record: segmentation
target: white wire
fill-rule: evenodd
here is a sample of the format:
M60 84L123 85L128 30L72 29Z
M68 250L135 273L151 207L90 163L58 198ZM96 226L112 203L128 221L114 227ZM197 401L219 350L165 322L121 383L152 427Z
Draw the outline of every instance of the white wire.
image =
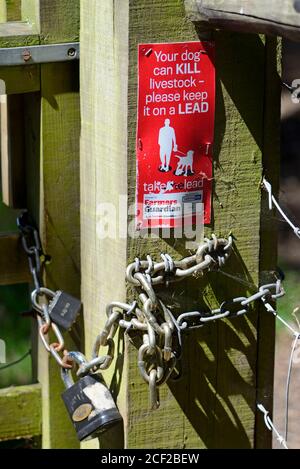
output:
M273 203L276 207L279 212L289 225L290 225L294 232L297 237L300 238L300 228L294 225L292 222L283 211L282 209L273 195L272 194L272 199Z
M280 322L284 324L286 328L288 328L293 335L298 337L297 338L297 339L300 337L299 332L294 329L288 322L283 319L271 305L262 298L262 300L266 309L274 315Z
M264 178L263 179L263 184L268 193L269 197L269 208L271 211L272 207L272 203L273 203L286 222L288 223L293 230L294 234L300 239L300 228L294 225L284 212L275 198L272 193L272 187L270 183Z
M294 342L293 340L292 348L289 360L289 364L287 378L286 386L285 405L285 440L288 441L288 429L289 409L289 394L290 386L291 376L293 361L294 354L297 342L300 336L298 333L295 337Z
M273 431L276 436L278 441L280 445L282 445L284 449L289 449L285 440L281 434L280 436L280 434L274 425L268 414L270 414L269 413L262 404L257 404L257 408L264 414L264 418L265 424L268 429L268 430Z
M266 309L274 315L279 321L285 325L294 336L294 339L290 356L287 376L285 398L285 440L283 440L285 444L288 438L288 430L289 408L289 397L290 385L292 369L293 359L296 346L297 343L300 338L300 333L293 328L288 322L283 319L271 305L271 304L267 302L263 297L262 299L263 303ZM280 439L284 439L278 433L277 437L278 441L284 446ZM265 416L265 422L268 427L267 422ZM273 429L273 424L270 424ZM261 412L263 410L260 408ZM276 433L275 428L274 431Z

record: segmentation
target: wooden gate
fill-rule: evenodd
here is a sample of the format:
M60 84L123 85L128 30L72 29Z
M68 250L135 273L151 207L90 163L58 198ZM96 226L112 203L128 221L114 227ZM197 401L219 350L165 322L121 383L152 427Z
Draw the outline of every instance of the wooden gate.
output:
M278 184L280 88L279 73L280 45L276 38L237 32L216 31L196 18L195 2L187 2L187 11L182 0L22 0L19 10L22 21L5 23L0 26L0 47L43 45L78 41L80 15L80 99L77 61L0 67L0 77L6 84L7 103L17 101L21 113L22 125L16 124L25 145L13 154L26 173L26 205L39 224L45 251L50 253L53 260L46 270L46 283L52 289L62 289L81 297L84 304L85 342L73 344L70 336L68 346L90 352L93 341L105 319L105 305L114 300L124 301L132 299L132 291L126 288L125 271L127 263L151 253L154 258L166 251L179 259L186 255L184 244L162 239L157 240L123 237L100 239L97 234L98 206L105 201L119 207L119 195L128 196L127 208L135 201L135 137L137 106L137 44L150 42L173 42L207 39L216 41L216 61L217 83L215 129L213 219L211 225L206 227L206 235L228 236L231 232L235 238L235 250L224 276L211 272L203 280L188 279L174 294L182 309L186 310L203 300L213 308L226 298L245 296L264 279L264 273L276 270L276 231L267 216L267 200L260 187L263 171L276 189ZM149 412L147 389L138 373L135 348L121 335L118 342L118 358L111 372L105 374L106 380L114 385L124 422L124 431L107 433L100 441L100 447L159 448L259 448L271 446L271 437L256 409L256 401L262 401L268 409L272 408L274 344L274 319L257 307L246 317L225 321L189 334L184 343L182 380L164 386L161 395L161 409ZM38 345L37 377L40 384L11 394L6 389L0 393L0 409L14 406L18 399L39 395L41 388L42 420L38 411L32 429L29 418L24 428L15 413L13 431L2 434L2 415L0 411L0 438L42 433L44 448L71 448L79 446L60 397L63 388L57 367ZM20 253L18 237L14 234L0 240L0 253L11 251L16 259L8 267L7 258L0 256L0 277L2 283L28 280L26 261ZM84 447L99 447L99 442L94 440ZM81 121L81 153L79 166L79 143Z

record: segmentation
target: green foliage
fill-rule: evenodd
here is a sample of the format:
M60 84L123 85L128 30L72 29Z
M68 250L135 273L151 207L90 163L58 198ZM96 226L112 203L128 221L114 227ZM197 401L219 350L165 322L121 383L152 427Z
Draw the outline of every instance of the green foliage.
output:
M277 305L277 310L280 315L289 322L293 323L293 327L298 327L293 316L292 317L293 310L299 306L300 308L300 291L299 287L300 283L300 272L294 270L287 269L285 272L285 279L283 283L284 288L286 293L285 296L278 300ZM284 326L280 321L277 321L277 330L281 332ZM300 310L297 314L298 319L300 322Z
M6 342L6 362L9 363L19 358L27 352L31 346L30 336L31 332L31 320L21 316L21 312L28 310L28 285L12 285L14 286L0 287L0 322L1 326L0 333L0 338ZM7 369L0 371L0 386L1 388L13 385L29 384L31 381L31 359L29 355L25 360L18 364Z

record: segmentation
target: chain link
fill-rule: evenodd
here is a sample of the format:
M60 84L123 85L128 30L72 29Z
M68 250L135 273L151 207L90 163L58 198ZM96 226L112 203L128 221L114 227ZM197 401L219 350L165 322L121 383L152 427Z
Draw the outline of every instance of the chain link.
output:
M22 244L27 256L34 287L31 297L32 306L36 313L39 335L46 350L55 360L61 369L61 376L68 388L74 384L69 370L77 366L77 376L81 377L108 369L114 360L115 350L114 338L118 328L124 329L126 335L138 330L143 340L138 351L138 368L142 378L149 386L149 403L152 410L159 408L159 388L167 382L176 368L176 364L181 355L182 341L181 335L186 331L196 329L216 320L239 317L248 313L251 304L258 300L262 301L267 311L271 313L288 327L295 337L294 345L300 337L299 332L294 330L277 312L271 303L285 294L281 281L263 285L250 297L238 297L222 302L219 308L206 312L199 311L185 312L176 318L156 294L155 286L179 281L191 276L203 275L206 270L213 270L223 267L232 250L232 237L219 239L213 234L211 239L205 238L203 244L199 246L195 254L178 261L166 253L161 253L161 262L155 262L149 254L144 261L138 258L126 268L126 281L139 289L138 300L130 304L119 302L113 302L107 305L106 312L107 318L103 328L95 339L90 361L80 351L69 351L65 349L64 339L57 325L51 321L49 313L49 303L56 294L42 285L42 273L45 262L51 258L43 253L38 231L29 220L28 213L24 212L17 221L22 237ZM300 231L284 214L273 196L270 184L264 179L264 187L268 190L270 210L274 204L299 237ZM287 448L286 441L276 430L265 408L259 403L258 408L264 415L265 422L269 430L273 430L282 446ZM50 342L48 337L50 330L55 337L55 342ZM106 354L101 355L100 350L107 346Z
M176 333L181 350L181 322L175 319L171 313L157 296L155 290L155 286L182 280L189 276L202 275L205 270L215 269L224 265L231 252L232 244L232 237L218 239L214 234L211 239L205 238L203 244L199 246L195 254L178 261L173 259L170 255L165 253L161 253L162 262L155 262L149 254L145 261L138 258L126 268L126 280L137 288L142 289L139 298L141 309L134 305L129 312L132 316L131 320L119 318L118 313L110 317L102 332L102 337L108 336L112 326L117 320L119 326L125 328L127 333L134 328L143 332L143 341L138 354L138 366L141 376L149 384L149 396L151 409L159 406L158 387L167 381L172 373L176 364L176 355L180 357L180 353L176 354L174 343L174 334ZM123 314L127 308L122 304ZM218 317L225 317L224 312ZM202 318L203 324L206 319ZM226 311L226 315L231 314Z
M97 336L92 349L92 357L90 361L79 351L69 351L64 348L64 339L57 325L52 322L49 313L49 303L56 294L42 285L42 258L47 259L42 250L39 234L36 228L28 222L28 216L24 214L18 220L18 225L21 231L23 248L27 254L30 268L35 288L31 295L32 306L36 312L40 338L45 348L64 371L78 365L77 375L80 377L109 368L114 358L115 350L114 337L119 327L125 329L125 333L129 334L131 330L141 331L143 342L138 351L138 366L141 376L149 386L149 393L150 405L152 409L157 408L159 404L158 388L168 380L176 366L176 357L180 357L181 350L181 330L185 328L185 318L190 317L192 313L185 313L176 320L170 311L156 295L155 286L182 280L189 276L202 275L205 270L212 270L223 266L230 254L232 246L232 237L218 239L214 234L211 239L205 238L204 243L200 245L195 254L178 261L173 259L168 253L161 253L161 262L155 262L149 254L145 260L136 259L129 265L126 271L126 280L140 290L139 301L131 304L119 302L112 302L107 306L106 311L107 318L103 328ZM214 311L214 320L230 315L229 311L224 312L220 310ZM202 325L212 320L197 313L197 317ZM50 329L55 334L56 342L50 343L48 337ZM180 352L177 353L174 340L176 334ZM101 356L100 349L107 346L107 353Z
M64 340L61 332L58 326L52 322L49 313L49 299L51 299L56 295L53 291L43 286L42 277L44 264L52 258L43 252L38 230L30 218L28 212L24 211L17 219L17 225L20 231L22 244L24 250L27 255L29 267L32 277L33 283L35 288L31 294L31 301L33 309L36 313L39 335L42 343L45 349L56 361L61 368L72 368L71 364L64 361L65 350L64 349ZM57 342L50 343L48 337L50 330L54 335ZM61 351L63 356L59 356Z

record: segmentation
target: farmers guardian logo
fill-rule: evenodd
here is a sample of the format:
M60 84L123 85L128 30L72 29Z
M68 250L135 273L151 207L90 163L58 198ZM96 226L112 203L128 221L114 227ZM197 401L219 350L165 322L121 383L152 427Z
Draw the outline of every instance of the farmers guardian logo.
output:
M165 183L156 180L152 183L144 183L144 193L160 193L162 194L170 191L177 190L187 190L198 189L203 187L203 180L199 180L189 181L185 180L177 184L175 181L168 181Z

